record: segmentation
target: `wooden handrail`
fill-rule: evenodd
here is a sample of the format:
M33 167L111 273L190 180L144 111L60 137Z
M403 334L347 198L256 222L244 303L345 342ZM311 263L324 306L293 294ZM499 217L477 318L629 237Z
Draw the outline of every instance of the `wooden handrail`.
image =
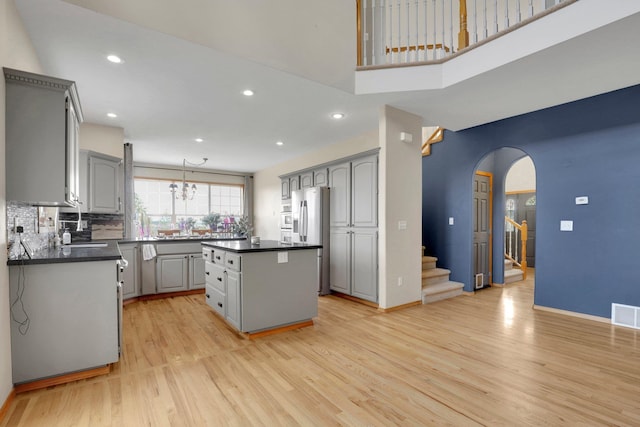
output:
M506 216L505 217L505 221L512 225L520 231L521 249L521 259L519 263L510 256L505 253L506 257L514 262L519 265L523 272L523 279L526 279L526 273L527 263L526 259L527 255L526 250L526 245L528 237L528 228L527 221L523 220L522 224L518 224L517 222Z

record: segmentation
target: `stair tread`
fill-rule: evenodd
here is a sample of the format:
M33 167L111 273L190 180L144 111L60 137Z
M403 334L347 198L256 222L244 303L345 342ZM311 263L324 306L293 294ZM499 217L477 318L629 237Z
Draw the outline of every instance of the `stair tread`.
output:
M422 278L428 278L444 276L450 274L450 270L441 268L433 268L431 269L427 269L422 271Z
M437 257L429 256L422 256L422 261L423 263L430 262L435 262L439 259Z
M422 295L430 295L448 291L452 290L461 289L465 286L463 283L452 281L444 282L426 286L422 287Z

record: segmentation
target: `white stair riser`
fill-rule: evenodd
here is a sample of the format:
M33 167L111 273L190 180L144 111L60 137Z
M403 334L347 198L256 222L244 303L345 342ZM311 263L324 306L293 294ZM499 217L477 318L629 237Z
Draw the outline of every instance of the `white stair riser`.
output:
M427 286L446 282L450 280L449 278L449 274L444 275L425 278L422 278L422 287L426 287Z
M426 304L435 302L440 301L458 296L462 294L462 288L458 289L454 289L436 294L428 295L422 295L422 304Z
M511 274L507 275L505 274L504 280L505 284L507 284L523 280L523 275L521 271L520 272L519 274ZM518 270L514 270L512 271L516 271Z

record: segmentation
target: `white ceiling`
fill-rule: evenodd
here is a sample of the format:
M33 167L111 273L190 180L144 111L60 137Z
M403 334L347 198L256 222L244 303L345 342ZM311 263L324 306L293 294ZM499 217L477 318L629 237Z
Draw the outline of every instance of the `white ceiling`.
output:
M86 122L124 127L127 141L133 142L135 162L181 165L184 158L194 163L208 156L208 168L232 171L254 172L336 142L347 140L377 128L379 109L385 103L425 117L425 124L439 124L451 129L461 129L544 107L639 83L640 48L637 42L640 14L520 59L442 89L359 95L353 94L355 70L355 1L325 0L302 6L295 0L281 0L277 2L212 0L112 0L108 2L93 0L15 0L46 74L76 81ZM107 62L105 56L114 52L126 61L119 65ZM329 117L334 110L346 113L346 118L338 122ZM248 98L240 93L246 88L254 89L255 96ZM522 74L535 77L524 84L518 77ZM119 114L117 119L106 118L107 111ZM606 84L588 85L606 78ZM205 138L203 143L195 143L195 137ZM282 147L275 146L277 140L285 141Z

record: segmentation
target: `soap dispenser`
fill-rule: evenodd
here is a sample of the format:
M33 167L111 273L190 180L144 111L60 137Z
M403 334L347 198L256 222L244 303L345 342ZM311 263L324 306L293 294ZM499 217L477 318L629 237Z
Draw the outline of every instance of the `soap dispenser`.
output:
M71 243L71 235L68 228L65 228L62 237L62 243L66 245Z

